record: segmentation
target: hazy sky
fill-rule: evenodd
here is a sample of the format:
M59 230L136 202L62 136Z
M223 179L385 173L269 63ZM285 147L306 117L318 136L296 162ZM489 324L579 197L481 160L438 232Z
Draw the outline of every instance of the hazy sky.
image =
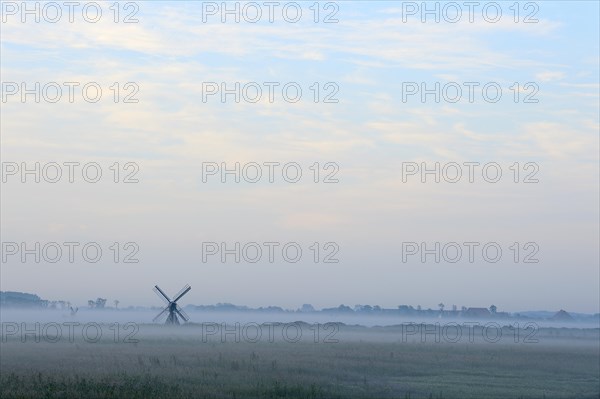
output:
M269 24L266 6L259 23L222 21L203 2L120 2L118 23L114 23L114 2L102 3L103 14L98 23L86 22L77 8L70 24L64 7L59 23L26 21L3 1L1 33L1 151L3 170L1 221L3 249L0 289L36 293L46 299L64 299L83 304L90 298L120 299L121 306L162 304L150 289L157 283L171 295L187 283L193 287L183 304L233 303L254 306L277 305L294 308L310 302L316 307L359 304L445 306L498 306L498 310L548 309L599 312L599 7L596 1L520 3L517 23L510 2L501 2L502 18L491 24L476 7L471 24L466 5L458 23L443 22L456 16L449 7L439 23L410 14L412 3L351 1L319 4L319 22L315 23L313 2L301 2L302 16L295 24L282 18L283 1ZM465 174L456 184L402 173L424 161L430 167L452 163L479 162L471 184ZM259 102L220 100L220 93L206 98L207 82L247 85L246 98L254 98L257 85L264 91ZM253 264L256 246L248 245L238 264L232 255L203 257L203 242L226 243L228 249L254 242L262 247L262 258ZM56 103L10 93L24 82L29 89L56 81L64 93ZM225 163L232 170L236 162L247 166L239 184L231 174L223 184L219 173L203 177L203 163ZM431 249L454 241L462 246L462 258L453 264L455 245L447 246L438 264L432 255L406 255L413 242ZM103 170L99 183L87 183L81 176L82 165L95 162ZM102 89L102 98L94 104L82 100L81 87L95 81ZM482 178L482 164L500 165L501 181L492 184ZM103 250L99 262L85 261L81 248L92 241ZM295 184L282 179L282 165L300 166L303 177ZM30 254L23 261L11 243L33 247L40 242L40 263ZM281 87L291 82L303 91L297 103L284 100ZM297 263L283 259L282 247L295 242L303 251ZM446 97L407 95L409 89L434 88L437 81ZM481 92L485 84L503 89L499 102L487 103ZM481 250L487 242L502 249L498 262L485 261ZM22 162L30 169L39 161L41 182L37 185L32 174L21 181ZM73 183L69 183L64 162L77 162ZM62 165L62 180L50 183L55 174L51 161ZM78 82L72 104L64 82ZM251 184L255 171L253 162L262 165L262 180ZM55 263L47 262L54 257L54 242L61 245L62 257ZM270 184L266 162L279 162ZM278 242L272 263L265 242ZM70 263L65 242L74 242L74 260ZM138 263L124 263L124 257L137 250ZM122 103L137 86L136 103ZM474 261L469 262L467 242L474 242ZM267 82L274 82L274 100L269 102ZM121 20L132 12L139 22L126 24ZM55 98L55 86L49 85L44 98ZM523 18L532 12L538 23L523 23ZM464 91L457 102L452 101L457 85ZM131 171L139 183L122 183ZM338 23L323 23L324 17L333 13ZM465 82L475 85L472 103ZM114 103L115 82L119 83L119 103ZM338 263L323 262L334 251ZM113 180L116 161L120 171L117 184ZM296 169L290 168L286 177L293 181ZM338 183L323 183L329 174ZM323 102L330 93L337 103ZM527 176L540 182L523 183ZM448 165L446 178L455 174Z

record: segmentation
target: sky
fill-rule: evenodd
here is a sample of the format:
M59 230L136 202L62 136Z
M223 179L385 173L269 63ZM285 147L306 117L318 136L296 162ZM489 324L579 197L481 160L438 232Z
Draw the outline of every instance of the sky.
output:
M439 2L439 21L423 11L421 2L359 1L278 3L271 23L265 2L239 2L239 18L222 12L222 2L82 2L69 23L67 6L39 3L40 18L22 12L20 2L1 1L0 75L2 83L0 155L2 159L0 288L83 304L98 297L120 300L120 306L162 304L151 289L156 284L172 295L190 283L185 303L210 304L225 302L256 307L274 305L295 309L308 302L317 308L354 304L445 306L497 306L499 311L546 309L596 313L600 311L599 232L599 5L596 1L481 2L471 17L463 2ZM439 182L421 170L434 168L439 163ZM222 169L234 170L239 162L239 183ZM34 91L38 82L40 101L32 94L21 96L23 88ZM38 162L40 182L22 169L34 170ZM232 93L221 97L223 87L233 93L238 82L240 101ZM250 23L258 4L262 18ZM94 5L99 3L103 14L96 19ZM93 100L97 86L103 91L97 102ZM495 23L494 4L502 13ZM73 183L68 178L69 165L73 165ZM454 179L457 164L463 177ZM468 163L475 169L470 182Z

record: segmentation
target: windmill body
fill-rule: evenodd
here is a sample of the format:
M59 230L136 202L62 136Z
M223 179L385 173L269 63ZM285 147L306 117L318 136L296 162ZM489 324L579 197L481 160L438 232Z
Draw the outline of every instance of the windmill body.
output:
M165 301L166 306L152 321L155 322L162 318L165 314L167 317L165 323L167 325L180 325L179 317L185 322L189 322L189 316L179 307L177 303L187 292L191 290L191 286L187 285L177 294L175 295L173 301L156 285L154 289L158 296Z

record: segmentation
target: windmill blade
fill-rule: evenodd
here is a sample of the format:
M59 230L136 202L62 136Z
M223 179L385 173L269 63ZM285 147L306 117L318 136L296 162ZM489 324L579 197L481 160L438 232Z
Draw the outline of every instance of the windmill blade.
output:
M179 315L185 322L188 322L190 318L189 317L186 312L184 312L181 308L177 307L175 310Z
M171 302L169 298L158 286L159 285L155 285L154 289L153 289L157 294L160 297L164 300L166 304L169 304Z
M164 310L157 315L152 321L155 322L160 318L166 313L169 311L169 306L167 306Z
M176 302L182 297L190 290L191 290L191 286L187 285L174 297L176 298L172 301L175 302Z

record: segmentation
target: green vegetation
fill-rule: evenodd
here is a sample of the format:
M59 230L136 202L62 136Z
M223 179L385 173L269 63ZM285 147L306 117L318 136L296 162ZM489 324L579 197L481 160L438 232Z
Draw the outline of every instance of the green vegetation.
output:
M116 343L111 339L104 339L97 343L63 340L56 343L9 340L1 344L0 398L169 398L184 397L207 398L467 398L600 398L600 376L598 330L575 333L553 329L543 330L538 344L445 343L401 342L394 329L357 329L343 326L336 344L316 343L305 340L297 343L275 342L202 342L199 326L165 330L158 326L142 326L137 343Z

